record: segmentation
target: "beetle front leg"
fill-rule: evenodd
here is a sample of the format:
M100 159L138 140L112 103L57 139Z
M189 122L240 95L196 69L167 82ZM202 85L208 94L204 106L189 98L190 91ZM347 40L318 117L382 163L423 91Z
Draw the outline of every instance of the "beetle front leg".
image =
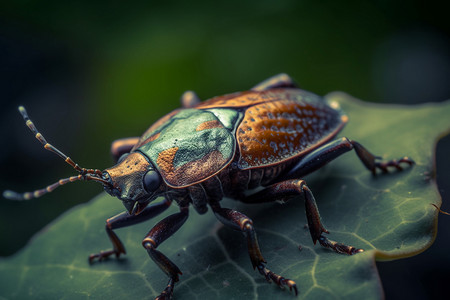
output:
M257 268L260 273L265 277L268 282L272 281L281 287L287 286L290 290L294 290L295 294L298 294L296 283L294 281L281 276L271 271L265 266L266 262L261 253L252 220L242 213L229 209L220 207L218 203L211 206L216 216L223 224L243 233L247 240L248 251L254 269Z
M175 282L179 281L179 277L182 273L178 267L168 258L166 256L156 249L159 245L172 235L184 224L188 217L188 207L181 207L179 213L168 216L153 227L146 236L142 242L150 257L165 274L170 278L166 288L164 290L156 299L171 299L172 297Z
M107 220L105 228L109 238L113 246L113 250L102 251L96 254L91 254L89 257L89 262L92 263L96 258L100 261L105 259L114 254L118 258L122 254L126 254L126 250L123 244L119 238L113 230L124 227L129 226L145 221L158 215L164 211L170 206L171 202L170 200L165 200L163 202L151 205L145 208L140 214L136 215L131 215L127 212L123 212Z
M111 145L111 153L115 161L117 162L122 155L126 153L129 153L132 149L139 141L139 137L130 137L128 138L124 138L113 141Z
M249 203L258 203L271 202L279 200L285 200L295 196L302 195L305 201L305 207L309 230L314 244L318 241L323 246L331 249L339 253L345 253L351 255L365 251L364 250L330 240L322 234L325 233L329 233L322 224L321 218L312 192L306 184L304 180L293 179L274 184L256 193L241 199L242 202Z

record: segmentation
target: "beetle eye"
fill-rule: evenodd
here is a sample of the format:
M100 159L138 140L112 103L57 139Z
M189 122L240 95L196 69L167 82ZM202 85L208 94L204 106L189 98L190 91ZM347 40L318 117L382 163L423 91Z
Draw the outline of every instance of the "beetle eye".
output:
M153 170L150 170L144 175L143 182L145 190L149 193L153 193L159 187L161 183L161 179L159 173Z

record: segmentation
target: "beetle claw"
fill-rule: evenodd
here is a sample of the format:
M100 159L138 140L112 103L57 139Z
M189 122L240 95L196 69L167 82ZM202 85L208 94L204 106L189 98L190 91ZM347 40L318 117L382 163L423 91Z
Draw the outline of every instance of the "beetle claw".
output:
M365 251L362 249L340 243L329 239L323 236L321 236L318 240L320 244L324 247L329 248L335 251L335 252L345 254L352 255L363 252Z
M114 250L109 250L107 251L101 251L100 253L94 254L89 255L88 262L89 260L89 264L92 264L96 258L99 262L105 260L110 256L114 254L115 254L116 258L119 258L121 253L126 253Z
M413 160L408 157L404 157L397 160L395 159L389 161L383 162L375 162L375 165L371 172L375 175L376 175L376 168L380 169L383 173L387 173L389 172L388 167L393 167L397 169L399 171L403 170L403 167L401 166L402 162L403 164L407 164L410 166L416 163Z
M273 282L279 286L279 287L284 289L286 286L290 288L289 289L291 292L293 290L296 296L298 295L298 291L296 283L292 280L287 278L285 278L271 271L265 267L263 263L261 263L256 267L258 267L258 271L265 277L268 282Z

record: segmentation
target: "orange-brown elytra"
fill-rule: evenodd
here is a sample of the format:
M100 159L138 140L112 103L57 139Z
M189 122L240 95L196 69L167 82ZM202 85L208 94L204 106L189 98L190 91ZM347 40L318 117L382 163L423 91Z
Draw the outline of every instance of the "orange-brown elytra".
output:
M198 125L198 128L197 126L196 131L199 131L214 128L220 128L224 126L219 122L221 121L215 120L210 120L212 121L207 121Z
M83 180L100 182L108 193L122 200L126 211L107 220L105 228L113 248L89 256L89 261L102 260L112 255L119 256L126 253L125 248L114 230L141 222L157 216L174 202L179 206L179 212L164 218L151 229L144 239L142 244L156 264L168 277L168 284L156 299L172 299L175 284L182 272L172 260L156 249L185 223L189 215L189 207L193 206L198 213L203 214L210 207L218 220L227 226L244 233L252 266L269 281L298 293L298 288L295 281L270 270L260 250L253 221L243 213L220 206L224 195L246 203L263 203L290 199L294 196L304 200L307 220L312 241L339 253L356 254L364 250L328 239L313 194L302 177L318 169L344 153L353 149L366 168L375 173L377 168L386 173L390 167L401 170L401 164L413 165L413 161L406 156L398 160L381 161L360 144L347 138L333 139L349 119L334 101L330 103L315 94L299 89L288 75L281 74L265 80L248 91L219 96L203 102L191 91L185 92L181 99L183 107L168 114L149 127L140 138L125 138L113 143L111 151L118 164L103 171L83 168L51 144L39 133L23 107L18 107L26 124L45 148L61 157L79 173L35 192L19 194L11 191L3 192L6 199L25 200L41 196L66 183ZM152 203L157 197L164 197L164 202ZM247 191L260 187L259 191L250 195Z

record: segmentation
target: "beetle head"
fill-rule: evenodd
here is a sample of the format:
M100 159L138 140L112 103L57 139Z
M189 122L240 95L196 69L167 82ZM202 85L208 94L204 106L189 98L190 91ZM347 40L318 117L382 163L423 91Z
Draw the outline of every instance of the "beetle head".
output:
M146 157L137 151L132 153L123 155L115 166L107 169L103 172L102 176L107 182L104 186L105 191L123 201L123 203L129 214L138 214L153 200L161 193L163 189L162 180L158 172L146 158Z

